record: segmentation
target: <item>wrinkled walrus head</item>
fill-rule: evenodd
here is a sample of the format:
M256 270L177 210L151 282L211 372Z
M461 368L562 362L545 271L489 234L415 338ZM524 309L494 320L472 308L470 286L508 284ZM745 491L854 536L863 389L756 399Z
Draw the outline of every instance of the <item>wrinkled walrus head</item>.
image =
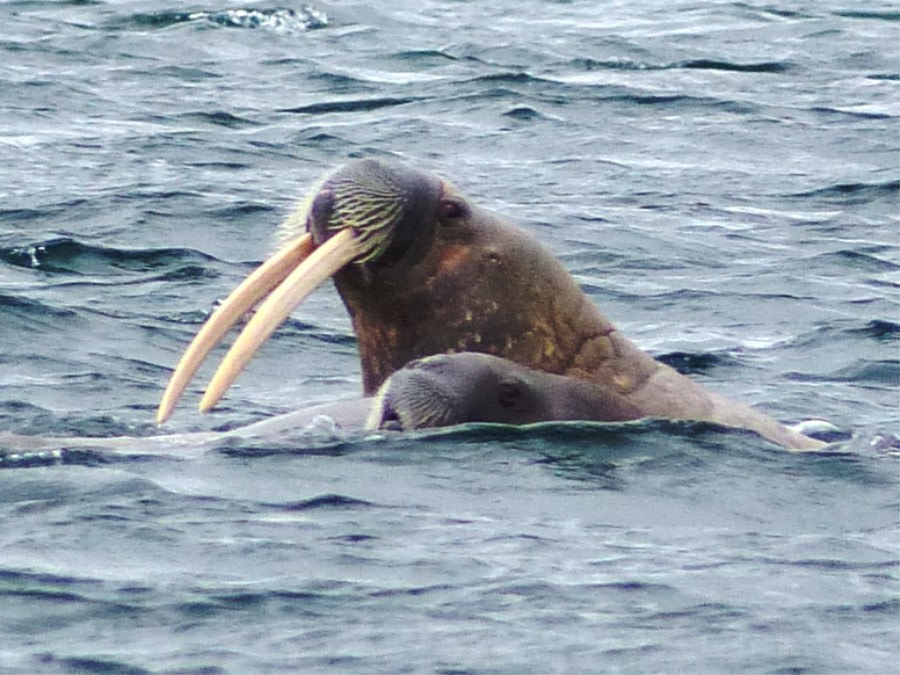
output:
M385 379L414 359L448 352L471 351L494 354L540 370L560 373L578 369L577 352L613 329L591 306L563 267L526 234L497 215L471 204L450 182L432 174L381 160L356 160L325 176L280 230L284 245L230 294L197 335L174 372L157 414L158 423L166 420L204 358L248 310L261 303L223 361L199 406L203 412L213 407L262 344L302 300L327 278L332 277L353 321L362 365L364 394L373 395Z
M540 422L575 420L624 421L641 418L642 412L622 397L599 384L588 380L561 376L530 369L508 360L482 353L465 352L454 354L440 354L413 361L390 376L376 395L366 426L371 429L402 431L450 426L467 423L489 423L519 425Z

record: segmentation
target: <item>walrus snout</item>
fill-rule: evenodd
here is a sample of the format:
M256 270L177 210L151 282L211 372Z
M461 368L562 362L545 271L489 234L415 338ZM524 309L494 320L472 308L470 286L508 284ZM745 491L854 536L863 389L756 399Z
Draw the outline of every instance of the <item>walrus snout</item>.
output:
M306 227L316 245L320 245L340 231L349 230L366 250L366 254L355 261L357 267L366 266L379 271L402 263L404 267L416 265L430 245L438 215L437 211L443 183L434 176L383 160L366 159L347 162L322 183L309 206Z
M453 354L440 354L413 361L394 373L384 384L378 392L371 416L367 424L369 428L389 430L406 430L443 427L472 422L518 424L555 418L529 379L526 370L514 363L485 354L470 352Z
M331 221L335 208L335 193L332 187L326 182L315 195L310 205L307 223L307 230L312 235L313 241L317 246L322 244L329 236L327 225Z
M459 407L459 403L467 401L471 386L460 388L457 376L462 372L452 373L453 377L437 364L428 362L443 358L442 355L414 361L396 372L386 381L377 394L372 414L367 423L368 428L400 431L451 426L472 420L470 412Z

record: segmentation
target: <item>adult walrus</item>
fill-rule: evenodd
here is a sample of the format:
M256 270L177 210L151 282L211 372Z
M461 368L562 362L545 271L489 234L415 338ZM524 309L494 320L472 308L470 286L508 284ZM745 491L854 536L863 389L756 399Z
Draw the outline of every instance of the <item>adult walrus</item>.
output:
M229 351L199 406L204 411L214 406L258 348L298 304L323 281L331 276L350 314L358 342L365 395L371 395L393 373L415 359L451 352L484 352L536 370L590 381L610 398L627 403L628 419L651 417L708 421L752 430L774 442L795 450L815 450L824 444L789 429L746 406L719 397L637 348L596 309L563 266L531 237L497 215L471 204L448 180L394 163L369 159L350 162L324 178L282 228L286 238L294 237L232 292L197 335L174 372L156 417L164 423L203 359L242 315L266 297ZM594 419L620 419L616 416L598 410Z

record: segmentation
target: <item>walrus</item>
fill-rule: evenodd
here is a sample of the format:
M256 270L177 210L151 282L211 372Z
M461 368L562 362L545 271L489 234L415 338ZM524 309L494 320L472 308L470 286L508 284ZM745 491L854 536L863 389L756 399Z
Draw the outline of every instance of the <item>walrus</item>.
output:
M391 375L373 399L366 427L370 429L404 431L452 426L469 423L492 423L519 425L541 422L570 421L624 422L646 417L641 410L616 391L590 379L568 377L530 369L506 359L482 353L462 352L453 354L440 354L413 361ZM753 408L710 393L713 404L721 407L718 412L719 424L732 419L736 422L724 426L750 428L770 440L787 447L801 434ZM805 422L806 426L822 432L837 431L836 427L817 420Z
M390 375L414 360L440 354L463 352L485 353L537 371L590 382L624 405L615 407L615 416L627 408L631 419L650 417L705 421L751 430L792 450L817 450L824 443L793 431L745 405L722 398L636 347L594 306L562 264L529 235L505 219L470 202L449 180L391 161L368 159L351 161L325 177L281 228L286 243L233 291L201 329L177 365L159 407L157 421L164 423L204 358L242 316L260 303L216 372L199 406L202 412L212 408L263 343L301 301L330 276L351 317L361 364L364 395L372 396ZM602 408L593 419L605 419Z
M0 432L0 469L28 467L150 455L194 457L212 450L254 448L272 451L287 444L304 446L312 439L368 439L370 432L406 432L475 423L521 425L542 422L588 421L614 422L633 420L641 412L624 398L593 381L532 370L504 358L473 352L435 355L410 362L387 378L374 397L343 399L302 408L225 431L203 431L147 436L89 437L31 436ZM757 415L773 436L783 433L778 424L750 408L748 415ZM812 427L821 434L840 430L817 421Z
M642 418L641 411L618 393L589 380L557 375L527 368L507 359L477 352L463 352L452 354L440 354L413 361L391 375L375 395L366 428L401 431L452 426L468 423L494 423L516 425L555 421L627 421Z

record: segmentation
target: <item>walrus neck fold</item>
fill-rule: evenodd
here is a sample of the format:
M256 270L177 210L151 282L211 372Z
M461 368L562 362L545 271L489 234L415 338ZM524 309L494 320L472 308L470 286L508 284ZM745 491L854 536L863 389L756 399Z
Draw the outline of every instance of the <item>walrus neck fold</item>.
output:
M447 209L454 215L450 218L438 207L435 223L420 222L416 231L428 245L422 258L414 264L380 268L370 264L362 266L374 278L365 280L363 271L353 264L337 273L333 279L354 323L362 366L365 393L374 393L385 379L411 360L445 352L474 351L497 355L542 371L563 374L576 369L581 376L590 376L606 358L616 358L617 350L611 346L582 353L582 347L597 336L609 335L614 328L589 302L563 266L523 231L486 210L464 203L464 208ZM441 200L462 199L448 191Z

